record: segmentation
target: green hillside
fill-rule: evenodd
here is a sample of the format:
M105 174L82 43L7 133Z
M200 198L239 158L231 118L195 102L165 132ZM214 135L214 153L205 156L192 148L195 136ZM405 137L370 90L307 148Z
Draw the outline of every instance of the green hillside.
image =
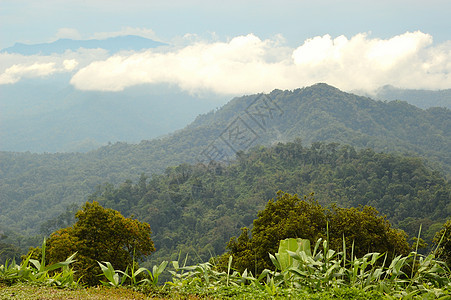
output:
M370 147L377 151L410 153L427 159L427 165L432 166L447 176L451 175L451 137L451 111L445 108L434 108L423 110L403 102L382 102L346 93L325 84L319 84L292 91L275 90L267 95L252 95L235 98L221 108L199 117L185 128L163 138L144 141L136 145L123 143L111 144L85 154L75 153L44 154L0 152L0 226L24 234L37 234L42 223L64 212L67 205L82 203L98 184L106 182L117 184L127 179L137 181L141 173L149 175L163 172L167 167L183 163L208 162L211 158L225 160L234 156L236 151L244 151L255 145L269 145L301 138L305 146L317 141L336 142L350 145L359 149Z

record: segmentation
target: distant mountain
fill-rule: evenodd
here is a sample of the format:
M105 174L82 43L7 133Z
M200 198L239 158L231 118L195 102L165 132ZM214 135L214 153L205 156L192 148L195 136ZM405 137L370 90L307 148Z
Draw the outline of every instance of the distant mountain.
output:
M375 94L370 96L373 98L379 100L387 101L400 100L405 101L411 104L421 108L426 109L432 107L445 107L451 110L451 89L438 90L436 91L432 90L410 89L401 89L390 85L386 85L376 90ZM368 94L360 93L363 94L368 96Z
M0 225L27 232L35 232L39 223L62 212L67 204L83 202L88 194L95 190L96 185L106 182L117 184L127 179L137 180L141 173L149 174L162 173L169 167L183 163L208 162L212 160L225 161L256 145L270 145L300 138L306 146L318 141L333 142L352 145L358 149L372 148L376 151L409 153L428 160L427 164L451 176L451 110L444 108L432 108L424 110L400 101L384 102L343 92L326 84L318 84L313 86L291 91L275 90L268 94L251 95L235 98L221 108L199 116L188 126L162 138L144 141L134 145L123 143L112 144L84 154L63 153L43 154L0 152Z
M159 47L167 44L142 37L133 35L129 35L125 36L118 36L100 40L98 39L83 40L63 39L59 39L51 43L31 44L16 43L12 47L4 48L0 52L16 53L24 55L32 55L36 54L45 55L50 55L54 53L60 54L65 52L67 50L75 51L81 48L92 49L100 48L108 50L111 53L115 53L122 50L134 50L138 51L143 49Z

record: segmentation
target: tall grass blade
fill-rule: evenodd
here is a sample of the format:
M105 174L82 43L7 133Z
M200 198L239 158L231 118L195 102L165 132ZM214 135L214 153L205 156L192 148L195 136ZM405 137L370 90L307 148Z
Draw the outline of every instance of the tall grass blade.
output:
M411 278L413 278L414 270L415 268L416 258L418 250L420 238L422 228L422 224L420 224L418 235L417 239L416 244L414 255L412 266L411 275L410 279Z
M232 264L232 263L233 258L231 254L229 257L228 264L227 275L227 279L226 286L229 286L230 276L230 272Z

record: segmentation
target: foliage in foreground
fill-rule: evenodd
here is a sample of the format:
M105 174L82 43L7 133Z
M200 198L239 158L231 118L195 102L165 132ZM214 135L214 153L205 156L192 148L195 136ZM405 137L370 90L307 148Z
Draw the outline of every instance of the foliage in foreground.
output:
M443 227L440 231L436 233L434 240L434 244L438 245L437 251L437 255L450 266L451 266L451 217L443 226Z
M343 237L349 245L355 240L354 254L358 257L362 256L369 252L387 253L388 261L400 254L407 255L410 249L404 232L392 228L389 222L373 208L368 206L357 208L341 208L334 206L330 209L326 209L313 199L312 195L301 200L297 195L292 195L279 191L277 199L273 199L268 202L264 210L258 213L258 218L254 220L251 238L246 227L242 229L242 234L237 238L232 238L228 244L229 252L221 257L222 265L229 255L233 255L235 268L242 272L246 269L251 270L257 275L265 269L273 269L273 265L267 254L277 252L277 246L281 240L292 237L306 238L313 243L320 238L324 239L328 233L330 243L329 247L335 250L342 249Z
M124 293L124 287L132 288L128 297L126 292L121 299L131 299L138 295L135 291L141 291L149 296L161 298L184 299L214 298L269 299L300 298L305 299L400 299L448 299L451 295L451 272L445 263L436 259L434 252L426 256L413 252L405 256L398 255L387 265L387 254L369 253L359 258L354 256L354 244L348 249L344 238L342 251L338 252L329 248L328 240L318 239L312 250L309 240L292 238L281 241L277 253L268 255L276 268L274 271L265 269L258 277L247 270L240 272L232 269L233 256L229 257L227 270L219 271L213 264L208 262L192 266L180 266L178 261L172 261L172 269L168 269L173 279L162 287L157 285L158 277L167 267L167 261L153 268L152 271L142 268L137 269L115 270L110 262L98 263L104 274L103 285L119 289L118 293ZM67 267L73 262L73 255L63 263L55 265L45 266L45 258L40 262L28 258L19 266L1 266L0 283L26 282L36 284L76 287L78 284L72 280L70 285L56 284L55 277L68 277L73 278L73 271ZM351 252L350 259L346 257L347 250ZM50 274L59 267L61 271ZM141 274L146 276L138 280ZM0 296L5 296L0 289Z
M36 284L60 287L69 288L74 288L79 286L79 282L75 280L74 271L70 266L75 260L76 252L63 261L46 265L46 242L44 239L41 249L40 261L31 258L31 254L26 257L19 266L14 260L10 261L6 260L5 264L0 266L0 284L10 285L19 282L27 282Z
M276 267L275 271L265 269L259 276L255 276L246 269L244 272L232 271L231 266L233 257L229 257L228 271L218 272L210 262L189 267L179 267L177 262L173 262L175 271L171 271L173 278L171 285L184 289L195 291L197 287L212 290L225 286L251 288L268 296L283 296L292 297L323 292L330 293L336 297L339 292L350 292L363 295L368 298L374 297L379 298L383 296L389 299L421 297L425 299L447 297L451 296L451 275L450 270L444 262L436 260L434 252L427 256L413 252L405 256L398 255L387 265L387 253L368 253L358 259L354 255L354 245L352 245L350 259L346 255L347 248L344 238L342 251L338 252L331 249L327 240L318 239L312 251L309 239L290 239L281 241L278 252L274 255L269 255L272 262Z
M378 299L382 297L389 299L402 298L409 299L416 298L431 299L451 297L451 272L445 263L436 259L434 252L425 257L415 251L405 256L396 256L388 265L387 260L388 253L383 254L376 252L368 253L358 259L354 253L354 244L348 250L344 238L341 253L330 249L328 240L317 239L312 251L309 240L289 238L281 241L277 253L268 255L276 268L274 271L266 269L258 276L254 275L246 269L241 273L231 268L233 257L229 256L227 271L220 271L212 264L208 262L192 266L180 266L178 261L172 261L173 270L169 270L172 276L172 281L165 284L166 289L178 293L214 297L243 297L249 293L254 299L263 298L288 298L327 299L332 298L363 299ZM128 280L134 277L134 274L115 270L108 263L101 268L109 282L102 282L106 285L121 286ZM131 286L142 287L155 287L155 281L143 280L138 282L129 280ZM160 275L166 264L162 264L158 267L154 266L153 273L147 270L150 275ZM320 294L323 298L317 298L310 296ZM345 254L350 251L350 260Z
M138 258L149 255L155 250L153 242L150 237L151 232L149 224L129 218L125 218L117 211L110 209L105 209L96 202L91 203L87 202L80 211L76 213L77 222L71 227L61 229L52 234L47 243L47 248L43 251L38 252L47 255L49 262L54 263L63 260L77 251L77 259L73 267L77 271L76 276L84 283L91 285L95 285L100 283L97 275L102 274L97 261L108 261L124 271L132 263L135 257ZM37 258L36 249L31 249L29 255L34 254Z

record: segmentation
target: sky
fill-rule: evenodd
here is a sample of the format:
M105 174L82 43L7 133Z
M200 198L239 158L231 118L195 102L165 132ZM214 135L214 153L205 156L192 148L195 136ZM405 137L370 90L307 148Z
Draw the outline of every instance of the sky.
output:
M70 75L70 84L81 90L120 91L138 84L173 84L190 93L214 92L220 94L245 94L271 91L273 89L294 89L323 81L344 90L364 90L370 92L383 85L389 84L402 88L451 89L451 1L444 0L376 1L326 0L312 1L278 0L222 1L186 0L182 1L54 0L29 1L21 0L0 0L0 49L10 47L17 42L29 44L51 42L61 38L84 39L101 39L120 35L133 34L165 42L169 47L144 50L137 52L128 51L112 55L102 49L90 50L85 49L47 56L37 55L26 56L0 52L0 85L14 84L26 78L45 78L49 76Z

